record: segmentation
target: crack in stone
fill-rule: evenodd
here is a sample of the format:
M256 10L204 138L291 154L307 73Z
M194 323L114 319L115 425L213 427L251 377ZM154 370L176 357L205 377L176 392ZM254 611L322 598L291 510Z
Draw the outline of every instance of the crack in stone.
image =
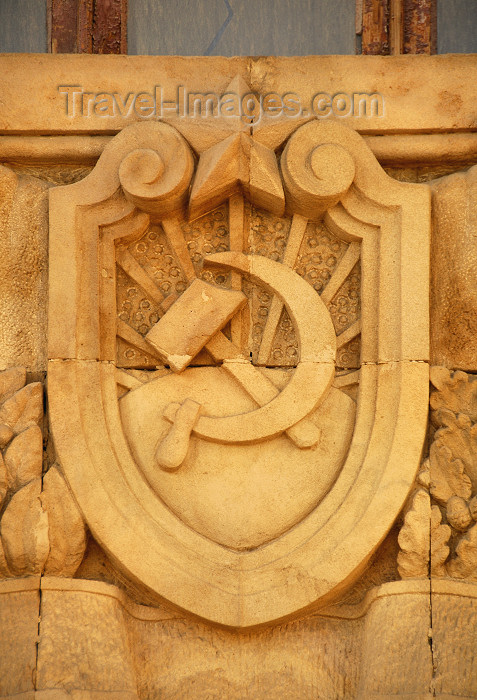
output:
M40 573L39 590L38 588L39 597L38 622L37 635L37 639L35 645L35 667L33 673L33 684L35 693L38 689L38 670L39 652L40 634L41 624L42 602L42 585L43 571Z
M435 684L437 667L436 666L434 645L433 632L432 582L432 520L430 516L429 521L429 562L428 566L429 588L429 622L428 641L431 655L432 673L430 685L430 690L432 697L436 697L436 691Z
M45 474L48 469L48 462L47 445L50 435L48 420L48 416L47 393L45 384L43 384L43 436L47 435L46 442L44 436L43 451L43 465L41 479L40 501L41 503L41 495L44 491L44 478ZM44 576L44 567L50 551L40 572L39 587L39 600L38 619L37 636L35 654L35 665L33 682L35 694L38 689L38 674L39 648L41 632L42 610L42 580ZM51 543L50 550L51 552Z

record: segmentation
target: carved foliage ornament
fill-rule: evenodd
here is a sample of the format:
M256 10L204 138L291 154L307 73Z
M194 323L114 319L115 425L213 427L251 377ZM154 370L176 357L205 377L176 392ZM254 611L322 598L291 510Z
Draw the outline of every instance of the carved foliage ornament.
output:
M431 381L434 387L430 397L432 439L428 457L423 463L418 476L418 488L412 498L399 537L401 551L398 556L399 570L403 578L428 576L460 578L477 580L477 381L475 377L462 371L452 372L444 367L431 367Z
M73 576L80 564L86 547L86 535L83 519L56 464L43 474L43 387L40 381L26 384L26 368L16 367L0 372L0 578L20 577L42 573L55 576Z
M426 430L427 403L429 194L426 187L395 182L385 174L359 135L336 124L310 122L292 134L278 163L275 153L245 133L233 134L202 153L198 162L181 134L168 124L152 123L128 126L109 143L92 173L81 182L50 191L49 399L51 424L59 460L91 531L121 570L139 585L198 615L221 624L246 627L282 618L312 605L324 605L357 577L392 525L412 487Z

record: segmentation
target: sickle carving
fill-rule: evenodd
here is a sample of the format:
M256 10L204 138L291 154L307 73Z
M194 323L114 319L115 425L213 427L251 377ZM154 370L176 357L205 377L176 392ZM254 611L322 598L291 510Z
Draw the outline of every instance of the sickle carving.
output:
M326 395L334 376L336 348L336 338L331 318L325 305L312 287L289 267L264 257L233 252L225 252L206 257L206 263L239 271L279 296L285 304L297 331L300 353L300 360L289 383L277 396L266 404L248 413L223 417L200 416L192 429L193 434L206 440L223 443L247 444L278 436L317 408Z

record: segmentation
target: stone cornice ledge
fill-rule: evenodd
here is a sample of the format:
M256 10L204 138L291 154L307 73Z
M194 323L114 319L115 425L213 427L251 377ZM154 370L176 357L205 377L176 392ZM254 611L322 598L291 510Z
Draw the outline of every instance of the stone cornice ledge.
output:
M471 164L477 161L477 132L451 133L437 134L392 134L363 136L381 165L395 164L406 165L425 165L442 163ZM94 165L108 142L112 139L113 135L68 135L60 136L2 135L0 139L0 162L40 164L61 164Z
M337 120L365 134L410 134L477 131L475 108L477 97L477 54L427 56L415 55L390 56L232 57L200 57L33 54L2 54L0 58L1 74L0 134L112 134L145 116L140 110L115 110L111 116L100 109L85 114L79 109L73 114L66 109L66 91L59 92L59 86L76 86L79 91L93 95L100 93L118 94L124 102L129 94L154 93L156 85L161 87L164 101L175 100L179 86L192 93L223 95L234 83L241 95L244 87L262 95L294 93L299 96L302 109L310 114L313 97L320 94L338 95L380 94L385 108L380 115L353 116L353 109L346 117L339 113ZM200 123L206 126L207 118L174 118L175 122L189 123L187 129ZM304 115L300 119L287 115L286 122L303 122ZM282 130L275 116L265 120ZM217 118L212 117L209 127L217 124ZM262 130L264 120L256 129Z

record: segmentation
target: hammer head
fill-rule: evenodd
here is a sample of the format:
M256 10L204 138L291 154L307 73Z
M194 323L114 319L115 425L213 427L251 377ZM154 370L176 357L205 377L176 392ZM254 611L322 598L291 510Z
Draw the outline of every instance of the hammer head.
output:
M197 278L168 310L164 315L151 329L144 338L156 349L162 360L176 372L182 372L197 354L217 332L221 330L228 322L247 302L247 297L240 291L227 290L213 286Z

